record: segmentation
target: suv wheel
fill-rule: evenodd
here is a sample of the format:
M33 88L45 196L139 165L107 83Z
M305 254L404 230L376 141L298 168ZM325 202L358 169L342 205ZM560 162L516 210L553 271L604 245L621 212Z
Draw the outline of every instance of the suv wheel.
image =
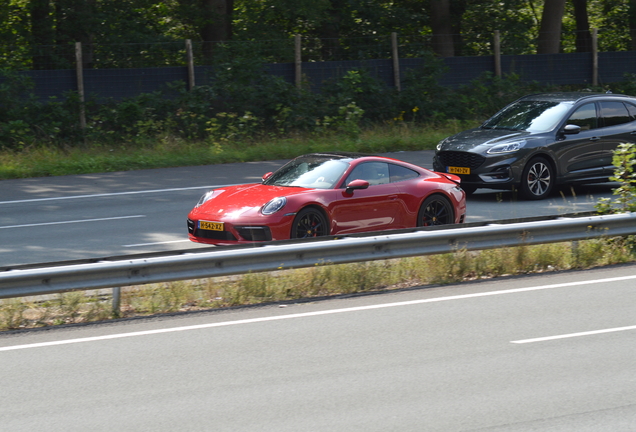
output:
M555 180L554 175L554 171L551 164L544 157L535 157L525 166L521 180L521 192L526 199L533 200L538 200L543 199L549 195L554 185Z

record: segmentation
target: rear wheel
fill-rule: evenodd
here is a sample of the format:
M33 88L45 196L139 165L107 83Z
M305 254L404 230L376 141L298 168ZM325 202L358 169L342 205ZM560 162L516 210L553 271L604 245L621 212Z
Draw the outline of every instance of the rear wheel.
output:
M421 206L418 215L417 226L432 226L450 224L454 223L454 212L453 207L448 199L440 195L432 195L425 199L425 200Z
M295 218L293 223L290 237L293 239L296 238L308 238L329 235L329 228L328 223L324 215L319 210L312 208L305 208L298 213Z
M554 174L552 166L544 157L535 157L525 167L522 175L520 188L523 195L526 199L533 200L538 200L543 199L549 195L554 185Z

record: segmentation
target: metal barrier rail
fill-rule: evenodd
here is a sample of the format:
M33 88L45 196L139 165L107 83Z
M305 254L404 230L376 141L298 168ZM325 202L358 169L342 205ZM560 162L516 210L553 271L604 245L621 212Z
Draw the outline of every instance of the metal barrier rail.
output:
M581 217L506 224L493 224L474 226L457 225L440 229L414 229L409 231L378 233L363 237L326 237L314 241L270 243L259 247L230 249L218 248L207 252L111 261L8 270L0 273L0 298L6 298L58 293L74 290L87 290L202 278L307 267L324 264L338 264L453 252L460 249L473 250L589 239L593 238L631 235L636 234L636 212L614 215Z

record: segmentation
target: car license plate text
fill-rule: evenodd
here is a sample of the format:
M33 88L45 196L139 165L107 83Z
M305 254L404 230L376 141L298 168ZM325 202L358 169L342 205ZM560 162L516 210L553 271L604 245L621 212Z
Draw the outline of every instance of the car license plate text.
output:
M200 221L199 222L199 229L217 231L223 231L224 229L224 223L220 222Z
M453 174L470 174L470 168L466 167L456 167L451 166L447 167L447 172Z

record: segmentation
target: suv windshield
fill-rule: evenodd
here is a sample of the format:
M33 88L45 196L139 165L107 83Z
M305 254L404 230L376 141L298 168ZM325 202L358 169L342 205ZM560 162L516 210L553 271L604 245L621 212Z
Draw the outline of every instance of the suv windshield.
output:
M309 188L326 189L333 188L349 166L349 158L341 159L343 158L336 159L332 156L325 156L318 155L297 158L291 161L279 169L271 176L262 183L266 185L281 186L292 186Z
M481 127L488 129L500 129L516 131L543 132L551 130L560 122L571 107L572 103L565 102L535 101L522 100L509 105L485 122Z

